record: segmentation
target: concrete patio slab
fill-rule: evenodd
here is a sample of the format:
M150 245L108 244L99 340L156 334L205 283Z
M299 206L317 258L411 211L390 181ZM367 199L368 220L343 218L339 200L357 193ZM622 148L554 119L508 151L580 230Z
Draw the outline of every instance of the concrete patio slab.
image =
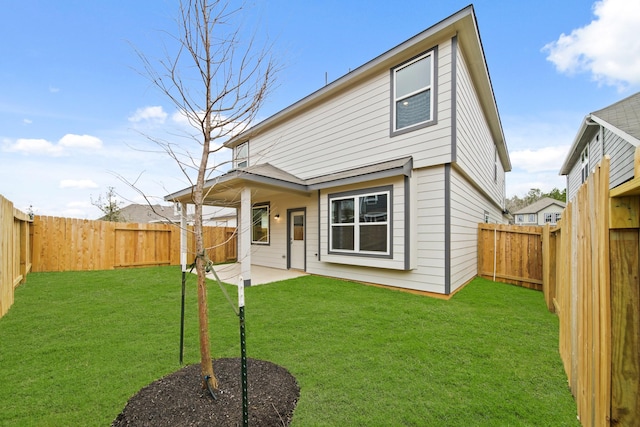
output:
M307 275L307 273L296 270L285 270L261 266L252 265L251 270L251 286L260 285ZM232 263L228 264L222 264L214 266L216 273L221 281L230 284L237 284L240 276L241 268L239 263ZM208 278L215 279L213 272L207 275Z

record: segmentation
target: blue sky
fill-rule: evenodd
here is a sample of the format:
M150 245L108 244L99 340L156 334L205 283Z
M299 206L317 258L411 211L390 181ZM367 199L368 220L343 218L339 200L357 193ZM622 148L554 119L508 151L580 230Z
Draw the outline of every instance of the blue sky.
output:
M178 0L95 1L75 0L7 0L0 21L0 193L25 212L31 205L37 214L95 219L101 212L90 203L113 186L124 203L142 202L141 196L122 181L132 181L155 202L187 185L175 163L143 137L169 135L182 125L171 103L138 72L142 67L133 47L154 59L162 56L168 33L174 34ZM524 194L531 188L564 188L565 179L557 174L584 116L640 90L640 2L624 0L540 0L536 2L481 0L473 3L513 168L507 175L507 197ZM330 82L468 5L468 1L449 0L415 1L327 1L255 0L250 2L244 19L260 38L268 36L282 69L277 86L259 114L263 119L324 86L326 74Z

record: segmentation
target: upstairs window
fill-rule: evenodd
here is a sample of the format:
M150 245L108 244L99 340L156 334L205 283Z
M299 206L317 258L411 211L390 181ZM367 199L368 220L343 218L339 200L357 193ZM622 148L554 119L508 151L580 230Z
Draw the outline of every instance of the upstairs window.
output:
M393 86L393 132L399 131L416 127L420 125L425 125L434 120L433 107L433 96L434 56L432 51L397 67L392 70Z
M589 173L589 149L588 145L587 145L581 154L581 182L583 183L587 180Z
M246 168L248 165L248 142L245 142L238 145L234 148L234 155L233 168Z

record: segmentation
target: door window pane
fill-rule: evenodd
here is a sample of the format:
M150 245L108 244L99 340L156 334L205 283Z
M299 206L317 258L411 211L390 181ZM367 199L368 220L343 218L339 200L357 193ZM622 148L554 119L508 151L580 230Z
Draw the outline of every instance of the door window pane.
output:
M304 240L304 216L300 215L294 215L293 218L293 239L299 241Z

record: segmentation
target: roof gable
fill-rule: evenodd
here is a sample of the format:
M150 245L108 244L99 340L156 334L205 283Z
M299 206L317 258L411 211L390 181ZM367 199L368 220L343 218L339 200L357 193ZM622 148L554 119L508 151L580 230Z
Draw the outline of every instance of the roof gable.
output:
M599 118L631 137L640 140L640 92L633 95L596 112L591 115Z
M566 203L549 197L545 197L513 213L514 215L519 214L524 214L537 213L550 206L555 205L562 209L566 208Z
M491 134L497 146L500 159L505 171L511 171L511 164L487 66L473 6L469 5L404 42L359 67L261 122L226 142L225 146L231 148L262 132L277 126L337 96L357 84L368 79L382 71L387 71L410 58L414 57L455 36L458 38L458 43L468 60L469 71L478 95L478 99L487 119Z
M560 171L560 175L567 175L590 140L594 137L597 127L592 125L598 124L606 128L636 147L640 145L640 92L628 97L609 106L591 113L585 117L563 164Z

